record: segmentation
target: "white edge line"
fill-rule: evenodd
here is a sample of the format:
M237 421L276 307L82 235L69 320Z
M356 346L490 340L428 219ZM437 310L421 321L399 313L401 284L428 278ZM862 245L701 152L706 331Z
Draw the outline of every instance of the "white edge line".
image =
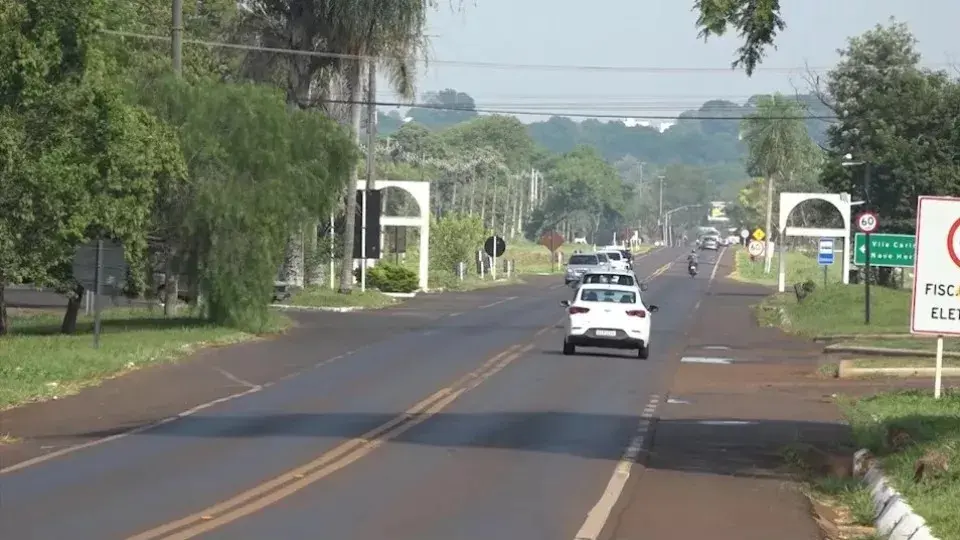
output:
M648 419L644 418L640 423L634 436L616 466L612 475L599 500L589 512L582 526L575 536L575 540L597 540L606 525L607 521L622 493L630 476L631 470L642 450L647 432ZM653 396L647 405L654 405L659 402L659 396Z
M492 303L486 305L480 306L476 309L484 309L496 306L509 301L519 298L515 296L505 298Z
M172 416L110 436L71 446L30 459L5 468L0 468L0 476L40 464L47 461L82 450L104 444L151 430L176 420L184 418L211 407L258 392L275 384L295 377L302 374L308 369L318 368L351 355L361 349L357 349L322 361L306 368L286 375L276 380L260 385L253 385L247 390L226 396L204 403ZM248 385L252 384L233 376L219 368L215 368L235 382Z

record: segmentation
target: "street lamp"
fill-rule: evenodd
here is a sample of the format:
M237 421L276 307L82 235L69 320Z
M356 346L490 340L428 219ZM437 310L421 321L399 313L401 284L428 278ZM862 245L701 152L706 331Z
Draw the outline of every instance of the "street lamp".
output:
M663 183L665 176L663 175L658 175L659 185L659 201L658 224L661 228L662 241L666 245L666 230L664 224L663 201Z
M665 223L664 224L664 244L669 247L672 242L672 235L668 234L670 227L671 216L677 212L685 210L704 207L706 205L700 204L692 204L678 207L670 210L664 214Z
M864 232L864 242L865 260L864 267L865 277L864 282L865 286L864 293L864 310L865 324L869 326L871 317L870 286L872 270L871 265L871 251L870 232ZM867 161L862 160L854 161L852 154L843 155L844 161L840 163L842 167L849 167L864 166L864 200L852 202L851 206L863 204L867 205L867 209L869 209L870 198L871 164Z

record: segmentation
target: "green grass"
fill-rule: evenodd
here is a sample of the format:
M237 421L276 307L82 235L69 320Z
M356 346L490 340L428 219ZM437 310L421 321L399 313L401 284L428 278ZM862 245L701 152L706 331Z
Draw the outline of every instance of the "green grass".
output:
M881 357L870 357L853 359L853 367L858 368L935 368L935 358L905 357ZM960 359L944 357L943 362L943 367L960 367Z
M881 458L883 467L888 476L918 514L924 517L934 534L940 538L960 538L960 470L960 407L960 392L947 390L940 400L933 399L931 391L913 390L884 394L857 400L844 400L842 404L844 412L852 427L857 442ZM931 451L941 452L950 459L950 470L945 474L915 483L913 479L917 459ZM894 450L886 442L890 428L906 431L911 443L901 450Z
M217 326L190 317L163 318L162 312L143 309L117 309L106 310L103 314L100 349L93 348L93 317L80 316L75 335L59 335L62 313L12 312L11 335L0 339L0 410L25 403L62 397L121 373L150 365L178 360L201 346L222 345L254 339L254 334ZM269 325L262 329L264 333L280 332L290 324L290 319L273 312Z
M737 280L771 286L776 286L778 282L779 268L779 253L775 253L771 262L771 270L768 274L764 272L764 262L762 257L752 262L745 248L735 247L735 270L731 277ZM819 286L823 286L824 281L823 268L817 264L816 258L800 252L788 251L785 257L786 266L785 283L789 289L796 283L801 283L811 279ZM842 284L842 264L838 261L827 267L827 284Z
M376 290L361 291L359 287L354 288L350 294L341 294L337 291L324 287L309 287L296 292L284 304L293 306L316 307L352 307L368 309L377 309L398 303L400 300L386 295Z
M839 343L845 346L852 346L878 348L901 349L924 351L932 353L936 351L937 340L923 337L913 338L908 337L886 338L880 338L872 337L870 338L861 338L850 340L846 340ZM960 339L956 338L944 338L944 352L960 352Z
M909 305L911 297L910 291L892 289L880 286L871 288L871 324L865 324L864 309L864 287L860 285L837 285L819 287L802 301L798 302L792 290L786 293L771 295L759 305L759 319L763 322L780 326L775 312L779 307L786 312L791 324L784 330L807 336L817 336L871 334L903 334L909 332Z

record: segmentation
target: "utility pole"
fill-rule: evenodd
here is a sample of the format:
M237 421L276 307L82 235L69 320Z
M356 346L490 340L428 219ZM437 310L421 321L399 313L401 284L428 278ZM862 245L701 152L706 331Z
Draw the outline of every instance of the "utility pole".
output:
M659 185L659 204L658 223L661 228L662 241L666 244L666 231L663 220L664 219L663 212L663 183L665 176L663 175L658 175Z
M368 137L366 163L366 185L362 200L361 223L361 291L366 291L366 280L367 258L366 248L368 201L374 188L375 151L377 127L376 92L376 61L371 59L368 63L367 132Z
M183 29L183 0L172 0L172 21L171 44L172 64L174 72L179 77L182 73L182 51Z
M765 273L769 273L771 269L772 256L770 242L772 235L771 226L772 228L772 219L774 188L774 181L772 173L768 178L767 188L766 214L764 231L766 234L765 249L764 253L765 261ZM778 242L783 242L783 238L778 238Z

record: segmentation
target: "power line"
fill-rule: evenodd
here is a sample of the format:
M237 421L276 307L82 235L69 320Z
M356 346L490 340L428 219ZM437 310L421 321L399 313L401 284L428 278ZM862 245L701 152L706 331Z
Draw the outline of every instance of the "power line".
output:
M487 108L466 109L458 107L434 104L377 101L371 104L380 107L406 107L446 111L473 112L484 114L491 114L521 116L562 116L580 118L603 118L623 120L626 115L580 113L572 112ZM642 120L717 120L740 121L746 118L753 118L748 115L734 116L715 116L695 115L681 118L677 115L627 115L627 118ZM799 115L778 117L766 116L758 117L763 120L837 120L836 116ZM357 100L358 101L331 99L325 103L344 104L349 105L353 104L370 105L367 101Z
M741 74L731 67L684 67L638 66L582 65L530 64L453 60L430 60L423 63L451 66L498 69L512 69L546 71L582 71L605 72L656 73L730 73ZM210 47L269 53L352 60L377 60L391 57L360 55L322 51L309 51L233 43L183 38L182 43ZM106 29L102 29L103 34L147 40L170 42L171 36L138 33ZM763 72L825 71L834 67L812 67L808 66L788 67L768 67L758 66L755 71ZM928 66L948 66L951 64L932 64Z

